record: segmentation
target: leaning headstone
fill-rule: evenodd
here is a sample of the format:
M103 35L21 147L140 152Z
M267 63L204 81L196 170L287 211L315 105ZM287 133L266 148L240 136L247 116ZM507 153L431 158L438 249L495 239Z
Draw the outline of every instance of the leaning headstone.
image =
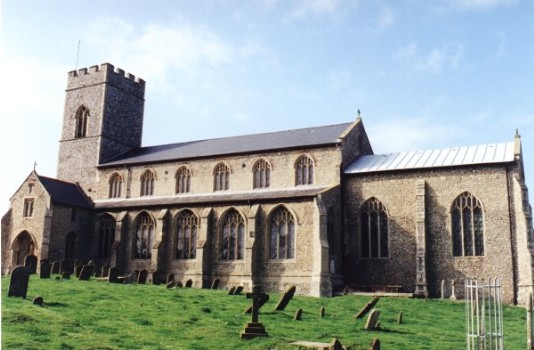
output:
M338 339L334 337L328 348L330 350L343 350L343 346L342 345Z
M364 328L366 330L373 330L377 329L378 325L378 320L380 313L380 311L376 309L373 309L368 317L368 318Z
M294 318L294 320L299 321L302 319L302 315L303 311L302 309L298 309L295 313Z
M325 315L325 308L322 306L320 309L320 310L319 314L322 319Z
M219 287L220 281L218 278L216 279L212 282L211 288L212 290L214 289L218 289Z
M33 304L36 305L42 306L44 301L42 296L36 296L33 300Z
M60 268L59 273L62 274L63 272L67 272L70 274L72 274L74 270L74 265L72 260L65 259L60 261Z
M234 290L234 295L241 295L241 294L243 290L243 286L237 286L235 292Z
M82 267L79 275L78 278L80 280L88 281L92 275L94 270L94 265L86 265Z
M262 292L261 286L257 285L253 285L253 293L247 293L245 298L253 300L252 307L252 313L251 322L247 323L241 335L241 339L250 339L256 337L264 337L268 336L263 325L259 321L259 305L261 300L265 299L266 295L268 300L268 294Z
M9 285L8 296L21 297L26 298L27 294L28 287L29 281L29 269L24 266L16 266L11 273L10 283Z
M167 276L166 282L167 284L172 281L174 281L174 275L173 273L169 273Z
M279 301L275 308L276 311L283 311L293 297L296 291L296 285L295 287L294 285L289 288L288 288Z
M56 261L52 263L51 273L54 274L59 274L60 270L60 261Z
M397 320L398 324L402 324L403 322L403 313L401 310L398 315L398 316Z
M140 270L137 279L137 283L140 284L145 284L147 279L148 273L148 271L146 270Z
M50 278L51 274L51 265L49 261L50 260L42 260L40 266L39 273L40 271L40 277L41 279L45 279Z
M37 270L37 256L33 255L29 255L25 257L24 266L28 268L30 274L35 274Z
M378 338L374 338L371 343L371 345L370 350L380 350L380 340Z
M95 264L93 260L90 260L87 264L87 265L92 266L96 265Z
M171 288L175 288L176 286L176 282L173 280L171 281L166 284L166 288L171 289Z
M233 285L228 292L227 294L229 295L233 295L236 289L235 285L234 287Z
M189 278L186 282L185 287L187 288L191 288L193 283L194 282L190 279Z
M61 278L64 279L70 279L71 273L69 272L65 272L67 271L61 273Z
M81 265L75 265L74 268L74 273L75 277L79 278L81 274L81 272L83 268L83 266Z
M119 275L118 271L116 267L111 267L109 270L108 278L108 282L111 283L120 283L119 280Z
M109 275L111 267L110 265L104 265L102 266L101 275L103 277L109 277Z
M362 308L355 317L356 318L363 318L378 302L380 298L381 297L375 296L372 300L363 306Z
M261 293L259 298L258 305L258 309L262 307L269 299L269 294L265 293ZM247 309L246 308L244 313L247 314L252 312L253 308L253 307L251 304ZM251 293L247 293L247 295L249 294Z

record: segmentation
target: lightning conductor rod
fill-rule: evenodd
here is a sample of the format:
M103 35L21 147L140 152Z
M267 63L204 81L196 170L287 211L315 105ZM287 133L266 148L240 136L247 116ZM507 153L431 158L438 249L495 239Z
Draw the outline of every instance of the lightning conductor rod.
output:
M81 41L78 41L77 53L76 58L75 70L77 70L78 66L78 64L80 49Z

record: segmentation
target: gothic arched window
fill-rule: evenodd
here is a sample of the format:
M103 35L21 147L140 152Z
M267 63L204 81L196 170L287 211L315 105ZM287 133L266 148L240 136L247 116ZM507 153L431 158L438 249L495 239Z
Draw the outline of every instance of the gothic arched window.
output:
M313 184L314 178L314 163L312 159L305 155L301 155L295 163L295 181L296 185L308 185Z
M228 190L229 188L229 184L230 170L229 166L224 163L218 163L214 170L214 191L219 191Z
M373 197L369 199L362 205L361 212L361 245L360 256L363 258L387 258L389 255L389 242L388 238L389 234L388 216L386 208L378 199Z
M474 196L468 192L464 192L456 198L452 206L451 213L452 226L453 256L484 256L484 222L482 206L480 201Z
M221 227L221 257L222 260L239 260L243 259L244 245L245 229L244 218L234 209L227 212L223 219Z
M253 184L253 188L266 188L270 187L270 183L271 167L269 163L264 159L260 159L254 164L253 169L253 177L254 175Z
M114 242L115 232L115 227L116 223L113 217L109 215L105 215L99 219L99 232L98 255L99 257L105 259L110 259L112 246Z
M191 190L191 173L190 169L185 166L182 166L177 170L176 175L176 193L189 193Z
M198 224L198 218L193 212L186 210L179 214L177 221L176 250L176 259L196 259L196 247Z
M141 186L140 195L142 196L146 196L153 195L154 191L154 187L155 177L154 173L150 170L147 170L142 174L141 179Z
M133 248L134 254L134 259L151 259L151 253L154 241L155 227L154 223L151 217L146 213L142 213L139 217L136 224L135 229L135 243Z
M76 114L75 138L79 138L84 137L87 135L87 126L89 114L89 110L84 106L81 106L78 110Z
M109 184L109 198L120 198L121 196L122 188L122 184L123 180L121 175L118 173L112 173L114 174L110 177Z
M295 221L291 213L285 207L279 207L272 215L269 223L270 231L270 240L269 255L270 259L290 259L294 258L295 244Z

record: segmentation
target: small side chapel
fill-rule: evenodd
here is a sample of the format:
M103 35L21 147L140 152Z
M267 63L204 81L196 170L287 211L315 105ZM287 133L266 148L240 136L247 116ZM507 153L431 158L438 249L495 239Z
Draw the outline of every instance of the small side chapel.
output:
M110 265L126 275L136 269L157 273L173 273L176 280L192 280L195 287L208 287L216 277L223 287L262 285L266 292L279 292L294 284L299 294L329 297L344 289L367 291L393 290L421 296L439 297L442 281L481 277L502 277L505 302L525 304L528 293L534 291L532 212L525 183L520 135L516 135L511 142L433 150L375 155L360 116L353 122L292 130L142 147L145 81L107 63L69 72L56 178L44 177L33 170L10 199L10 209L2 218L2 274L9 274L15 266L23 264L26 256L35 255L40 261L94 261L97 272Z

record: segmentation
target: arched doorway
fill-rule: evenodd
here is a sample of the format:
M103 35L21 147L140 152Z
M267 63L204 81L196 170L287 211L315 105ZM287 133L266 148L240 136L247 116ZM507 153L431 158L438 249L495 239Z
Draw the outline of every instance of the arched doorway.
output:
M13 261L13 266L24 265L26 256L30 255L34 255L35 251L35 243L30 235L27 231L22 231L17 237L14 241L12 246L13 254L12 263Z

